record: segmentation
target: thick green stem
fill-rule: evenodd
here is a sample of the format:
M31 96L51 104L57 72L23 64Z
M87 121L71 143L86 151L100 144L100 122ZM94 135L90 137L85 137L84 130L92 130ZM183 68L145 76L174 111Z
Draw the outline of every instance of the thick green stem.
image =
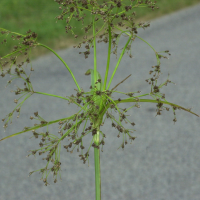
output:
M96 200L101 200L101 180L100 165L100 150L98 148L94 148L94 154L95 170L95 184L96 196ZM99 145L99 141L100 133L98 129L97 134L94 135L94 143L97 145Z

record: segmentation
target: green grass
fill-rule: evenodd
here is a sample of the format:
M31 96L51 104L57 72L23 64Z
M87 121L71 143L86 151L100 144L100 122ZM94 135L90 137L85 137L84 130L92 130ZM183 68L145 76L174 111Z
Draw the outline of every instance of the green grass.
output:
M38 41L56 50L70 47L80 42L84 36L84 32L85 31L81 30L82 26L80 21L80 24L76 24L77 29L75 33L80 36L75 40L74 37L70 32L67 35L65 32L65 20L61 21L60 19L57 23L55 17L59 15L61 11L59 9L59 4L51 0L0 0L0 27L7 29L14 32L18 32L24 34L30 29L38 34ZM157 4L160 8L153 11L148 8L136 8L136 15L137 13L136 20L138 21L143 20L143 21L147 20L148 21L153 19L159 17L195 4L199 3L199 0L157 0ZM0 57L10 52L13 48L13 41L9 40L6 44L0 44ZM33 53L34 57L47 53L47 50L42 48L37 48ZM86 15L87 23L91 21L91 14ZM0 42L3 40L0 38ZM99 24L102 25L102 23Z

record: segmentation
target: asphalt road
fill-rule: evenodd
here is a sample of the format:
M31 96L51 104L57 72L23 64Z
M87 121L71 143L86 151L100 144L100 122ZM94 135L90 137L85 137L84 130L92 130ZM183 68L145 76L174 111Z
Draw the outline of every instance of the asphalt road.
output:
M147 103L141 103L141 109L135 108L130 111L129 120L135 122L135 131L132 135L138 137L131 145L129 140L124 150L118 148L122 141L122 137L117 138L117 132L112 126L108 119L102 129L106 136L105 143L101 157L102 195L102 200L126 200L200 200L200 118L181 110L176 111L177 121L174 126L172 110L156 117L155 104ZM39 149L39 140L29 139L33 132L29 132L0 142L1 157L0 162L0 200L65 200L90 200L95 199L93 149L90 150L90 166L82 164L77 152L70 154L62 147L61 157L62 181L58 180L57 184L53 183L52 174L48 177L50 185L46 187L40 179L42 175L37 172L28 177L29 172L45 167L46 163L40 155L25 157L30 153L26 151ZM158 51L170 50L171 54L170 59L161 60L162 75L159 82L164 82L170 73L169 79L177 84L170 84L162 90L165 94L168 101L181 105L187 108L191 106L193 111L200 115L200 62L199 58L200 52L200 4L193 7L162 17L151 22L151 26L145 30L139 30L139 36L146 40ZM149 72L152 65L156 65L156 59L153 50L140 40L136 39L132 46L133 59L125 55L114 78L111 88L131 73L133 75L119 86L118 90L127 92L141 90L141 94L150 92L150 87L144 80L150 77ZM63 96L75 94L74 88L76 87L70 75L64 66L52 53L31 62L35 71L30 75L34 90ZM34 94L22 107L20 118L14 117L13 124L8 126L5 133L3 127L3 122L0 122L0 138L21 131L24 126L31 126L34 122L28 118L36 111L46 120L53 120L69 116L77 110L76 106L69 105L63 100L38 94ZM90 79L83 74L93 66L93 52L88 59L78 54L79 50L71 48L57 52L72 69L78 82L85 91L89 89ZM16 97L10 90L15 89L14 85L24 84L21 80L14 82L13 86L4 88L9 77L0 78L0 118L4 118L4 116L13 110L15 105L13 101ZM107 54L107 46L103 43L99 43L97 49L97 63L99 72L104 76ZM127 41L127 37L121 37L118 52L118 59L122 48ZM114 54L111 59L110 76L117 60ZM49 128L49 133L58 134L58 124ZM83 143L90 145L90 138ZM128 107L132 105L128 104L120 107ZM132 128L128 123L126 128ZM118 97L124 98L123 94Z

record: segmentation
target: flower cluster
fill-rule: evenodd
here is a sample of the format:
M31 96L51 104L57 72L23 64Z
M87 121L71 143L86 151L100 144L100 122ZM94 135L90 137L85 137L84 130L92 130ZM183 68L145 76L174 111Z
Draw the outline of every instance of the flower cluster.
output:
M36 47L37 43L36 41L37 39L37 34L29 29L26 34L27 35L24 35L9 31L2 28L0 28L0 32L3 37L4 35L4 38L1 43L2 44L6 44L8 35L11 35L11 38L16 44L13 49L12 53L7 54L6 56L0 57L0 63L1 71L3 71L10 63L10 67L11 69L12 65L16 65L19 68L25 64L26 63L30 63L29 53L32 48ZM23 61L17 62L19 59L18 60L20 54L21 55L24 57ZM20 73L23 73L23 71L18 71L18 76L20 76ZM3 77L6 75L3 73L0 75ZM9 73L10 73L10 69L6 72Z
M82 90L81 92L77 91L76 96L71 95L68 100L69 104L74 103L81 108L79 112L68 118L62 119L58 122L59 127L58 136L51 134L47 131L46 133L37 133L35 129L29 127L25 127L26 130L32 130L33 134L35 138L42 136L41 140L39 144L40 148L36 150L31 150L31 154L27 155L34 155L38 152L39 155L49 152L43 160L47 160L47 167L31 172L30 175L34 172L39 171L44 174L45 172L52 171L55 178L54 182L56 182L58 173L61 169L60 164L61 166L60 157L58 147L60 147L62 141L66 143L64 139L68 138L69 143L62 146L69 152L72 153L76 147L78 153L81 149L80 159L85 163L89 157L89 151L91 147L99 149L102 145L101 151L103 152L103 146L105 143L106 134L101 131L99 125L103 126L106 119L111 118L111 127L112 127L118 130L118 138L123 134L123 139L122 143L120 147L123 149L127 142L127 134L130 140L134 140L136 138L132 136L131 137L130 133L132 129L125 129L121 122L129 123L134 127L135 123L128 120L125 114L128 109L122 109L118 108L116 102L110 97L114 91L114 87L112 90L100 91L96 90L96 87L92 88L90 85L91 92L85 92ZM35 119L40 121L40 124L34 124L35 128L42 127L48 125L53 122L48 122L43 119L36 111L34 114L35 117L31 116L30 119ZM83 142L83 137L90 135L91 133L91 143L85 153L82 152L85 148ZM94 141L94 136L98 130L101 134L102 138L97 145ZM99 106L96 95L101 97L103 106L101 110ZM119 120L115 119L112 113L112 109L119 114ZM80 125L85 122L84 129L80 132L78 132ZM43 180L46 186L48 184L47 179L48 174ZM50 161L53 163L53 167L48 168ZM133 96L134 92L133 94L128 93L125 95ZM85 126L89 120L89 126L87 127ZM116 100L121 102L121 99ZM134 98L138 101L137 97ZM138 104L135 105L137 108ZM120 82L121 84L124 80Z
M47 161L47 165L43 169L35 170L42 173L42 179L46 186L48 184L47 179L49 172L53 173L55 184L57 181L57 176L61 169L60 155L61 143L64 142L63 147L68 152L72 153L76 147L78 153L82 149L79 156L83 163L89 162L89 151L92 146L95 152L101 148L101 152L105 143L106 134L100 130L104 124L106 119L110 119L111 125L118 132L117 137L123 136L122 144L120 146L123 150L127 142L127 136L132 142L136 138L130 134L132 129L128 129L124 127L122 123L129 123L135 127L135 122L130 122L127 118L127 111L133 107L140 108L139 103L144 102L156 103L156 115L161 115L164 110L169 111L169 108L164 106L166 104L172 107L175 117L172 121L177 122L175 110L182 109L198 116L190 110L169 102L165 98L165 94L161 92L161 88L171 82L168 78L163 84L158 84L158 79L161 73L160 62L160 58L168 58L161 53L170 55L168 50L160 52L155 51L155 49L144 40L137 35L139 27L144 29L151 25L148 23L134 23L135 8L147 6L152 9L156 8L156 2L132 0L127 1L119 0L110 0L109 2L93 0L54 0L59 4L62 11L61 15L57 16L58 21L65 19L67 24L65 28L67 34L70 30L76 39L79 36L74 33L75 28L70 24L73 19L84 22L85 12L89 12L93 18L90 24L84 27L86 35L83 38L83 42L76 47L80 48L82 43L85 44L86 51L84 52L85 58L88 58L91 46L94 47L94 56L96 49L96 38L100 33L98 43L103 42L108 44L108 60L110 60L111 44L116 47L112 54L117 54L117 50L119 37L123 34L129 35L129 39L124 47L120 57L108 84L107 83L107 77L109 68L109 61L107 67L104 82L96 68L96 64L94 64L94 70L90 69L84 75L91 75L91 82L90 91L86 92L80 88L70 68L58 54L48 47L37 42L37 34L30 30L24 35L6 30L2 28L0 29L2 36L6 37L11 34L11 38L17 43L12 52L0 58L1 76L3 77L7 74L14 76L8 83L9 85L16 78L20 78L24 81L23 88L16 87L15 95L22 96L13 101L18 105L1 121L5 121L4 128L8 127L8 123L12 118L15 111L20 114L22 104L33 94L40 94L60 98L77 105L80 108L78 112L69 117L52 121L48 121L42 118L37 111L30 119L40 121L32 127L24 127L22 131L6 137L0 140L0 141L20 134L25 132L32 131L33 137L37 139L41 137L39 144L40 148L35 150L31 150L31 155L41 155L48 154L42 159ZM31 72L35 70L31 67L29 76L22 65L30 63L29 50L37 46L41 46L47 48L59 58L69 71L78 89L75 89L77 93L64 97L35 91L32 86L30 79ZM125 51L131 51L131 44L136 37L144 41L154 50L157 60L157 65L153 66L148 74L153 76L145 80L151 87L150 93L138 95L141 91L122 93L115 89L132 75L130 75L124 79L111 89L109 87ZM57 135L51 134L48 130L48 126L56 123L59 125L59 130ZM121 100L121 98L115 99L112 96L113 93L120 93L129 97ZM83 137L88 136L91 141L90 146L86 148L83 143ZM121 103L132 103L131 107L122 109L117 106ZM95 30L95 24L103 19L103 25L100 30ZM47 127L47 131L40 133L36 130L43 127ZM89 40L87 35L92 27L93 29L93 35ZM115 118L112 111L116 112L120 118ZM19 60L19 55L25 56L23 61ZM144 96L150 96L154 99L143 99ZM115 33L115 29L121 30L120 34ZM81 124L84 124L83 130L79 131ZM3 39L2 44L6 43L6 39ZM126 30L120 29L126 25ZM100 34L103 28L105 29L104 33ZM9 63L10 67L4 72ZM25 96L25 98L19 103L20 99ZM14 73L10 68L14 66ZM132 57L131 52L129 57ZM84 148L87 151L83 152Z
M93 26L92 19L90 24L86 25L82 28L85 32L84 40L73 48L80 48L85 43L86 52L79 52L80 54L84 53L86 59L90 53L90 48L93 47L93 43L94 37L97 37L100 32L104 29L104 33L100 34L97 43L103 42L108 43L109 26L111 28L112 40L113 48L116 47L112 53L117 55L117 47L116 42L119 38L123 32L119 34L115 33L115 29L118 27L122 28L126 26L127 32L134 36L138 33L136 29L141 28L145 29L145 28L150 26L150 24L145 22L134 23L136 14L135 10L139 7L147 7L153 10L158 8L155 1L153 2L149 0L144 1L132 0L120 1L122 0L112 0L107 2L100 0L54 0L60 5L59 9L63 11L59 16L55 17L59 20L65 20L67 25L65 27L66 33L71 32L77 39L78 35L74 33L75 27L73 27L72 22L74 20L78 21L73 24L78 24L80 20L84 25L84 19L87 13L97 16L95 18L95 23L99 23L99 22L103 21L103 25L100 30L96 29L96 35L88 39L88 35L89 31ZM127 48L128 52L131 48L130 44ZM132 57L131 53L129 57Z

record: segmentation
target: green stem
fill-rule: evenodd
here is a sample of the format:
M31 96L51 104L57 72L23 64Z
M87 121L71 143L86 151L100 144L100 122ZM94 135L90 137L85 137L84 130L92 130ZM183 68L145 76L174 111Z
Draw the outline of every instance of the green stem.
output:
M119 59L116 66L115 67L115 68L111 77L109 83L107 87L107 91L108 90L114 76L120 63L122 58L129 43L131 39L131 36L130 36L126 44L123 49Z
M101 200L101 181L100 164L100 152L98 148L94 148L94 153L95 171L95 186L96 196L96 200ZM97 80L97 68L96 51L96 43L95 26L95 15L93 15L93 34L94 40L93 38L94 52L94 71L93 78L94 82L93 85ZM98 129L97 134L95 134L93 138L96 145L100 145L99 144L100 131Z
M142 38L136 35L135 36L144 42L152 48L155 53L157 53L155 49L146 41ZM129 34L128 33L128 35L129 35Z
M65 118L60 119L48 122L49 123L44 124L40 124L29 128L23 131L10 135L5 137L1 139L0 140L1 141L15 136L26 132L39 129L39 128L47 126L51 124L56 123L60 121L68 120L74 118L75 115L72 115L72 116Z
M121 101L117 100L113 100L108 97L111 101L111 102L107 104L99 115L102 116L104 116L105 113L112 103L116 104L123 103L139 102L138 103L144 102L148 103L146 102L151 103L161 103L176 107L183 110L195 115L199 117L200 117L200 115L197 114L193 112L189 109L187 109L181 106L170 102L164 101L160 101L149 99L141 99L137 100L134 98L121 99ZM144 95L139 95L142 96L146 96L146 94Z
M158 56L158 54L154 48L146 41L140 37L136 35L136 37L143 41L144 42L152 48L155 53L157 60L158 65L160 65L160 60Z
M54 97L60 98L65 100L69 100L68 101L70 100L61 96L51 94L40 92L33 91L35 92L33 93L41 94ZM78 103L78 105L79 105L79 104Z
M109 24L109 42L108 51L107 64L105 76L103 90L103 92L106 88L107 79L109 68L110 60L111 46L111 38L112 40L111 35L111 28Z
M144 42L151 47L154 52L155 52L158 64L159 66L160 64L160 60L156 51L149 43L140 37L136 35L133 35L138 38ZM117 27L118 26L113 26L116 28L121 31L122 31L127 35L130 37L131 35L126 32L128 31L124 31Z
M94 52L94 84L97 80L97 67L96 52L96 42L95 27L95 17L93 14L93 34L94 40L93 38Z
M55 54L62 62L68 70L70 73L76 85L79 90L80 92L81 90L72 72L70 68L69 67L61 57L53 50L47 46L40 43L37 44L40 46L42 46L46 48Z
M32 93L35 93L49 96L60 98L65 100L70 101L70 100L61 96L50 94L41 92L37 92L35 91ZM76 102L74 100L73 103L82 108L82 106Z
M95 184L96 196L96 200L101 200L101 180L100 165L100 150L98 148L94 148L94 154L95 170ZM98 129L97 134L94 135L94 143L97 145L99 145L99 142L100 132Z
M15 51L2 57L2 59L5 58L9 57L14 54L23 50L27 49L27 47L23 48L22 48Z
M193 112L189 109L187 109L179 105L169 102L164 101L160 101L149 99L139 99L139 101L135 100L137 99L127 98L129 99L120 100L122 101L115 100L113 101L117 104L122 103L134 102L138 102L138 103L142 102L157 103L161 103L176 107L188 112L190 112L190 113L195 115L199 117L200 117L199 115Z

